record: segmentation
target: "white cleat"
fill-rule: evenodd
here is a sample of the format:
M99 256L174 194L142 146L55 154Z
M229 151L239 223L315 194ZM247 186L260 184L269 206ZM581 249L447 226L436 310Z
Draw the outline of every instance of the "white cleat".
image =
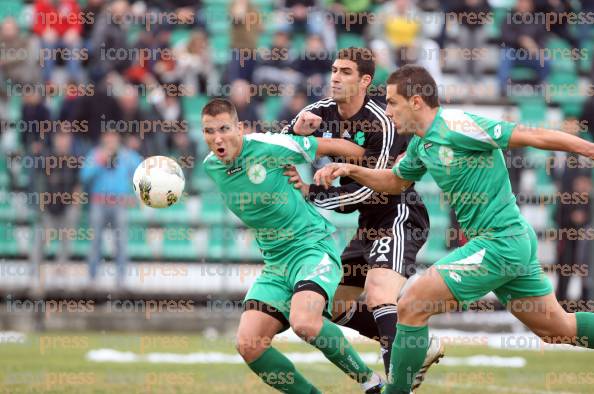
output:
M385 384L385 382L378 373L374 373L370 379L366 382L361 384L361 386L365 394L380 394Z
M439 363L440 359L444 357L445 352L443 343L441 342L439 338L435 336L431 336L429 345L425 359L421 368L416 375L411 388L411 394L416 392L424 380L427 372L431 365Z

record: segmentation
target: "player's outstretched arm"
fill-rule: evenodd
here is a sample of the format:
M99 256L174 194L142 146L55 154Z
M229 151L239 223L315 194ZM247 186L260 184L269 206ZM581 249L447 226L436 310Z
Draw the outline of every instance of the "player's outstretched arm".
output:
M316 157L331 156L339 158L343 158L345 162L360 162L363 157L364 157L365 149L347 140L339 138L316 138L318 145L316 153Z
M572 152L594 159L594 144L588 141L573 135L559 131L554 130L517 125L513 130L509 142L509 148L516 148L529 146L545 150Z
M316 172L314 176L314 180L317 185L322 185L327 188L331 185L333 180L339 177L349 177L360 184L368 187L377 192L392 194L400 194L408 188L413 182L402 179L395 174L389 169L372 169L351 164L337 163L331 163Z

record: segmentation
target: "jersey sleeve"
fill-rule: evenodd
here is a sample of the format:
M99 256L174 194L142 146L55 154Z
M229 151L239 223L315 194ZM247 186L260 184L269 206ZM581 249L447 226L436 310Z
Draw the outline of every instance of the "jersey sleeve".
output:
M305 107L281 130L281 134L294 134L294 126L296 123L299 116L302 112L307 111L311 112L316 115L322 116L322 108L318 105L319 101L318 103L311 104ZM316 135L315 131L312 135Z
M418 137L415 137L410 143L404 155L396 163L392 170L393 173L404 180L413 181L419 181L427 171L427 168L418 156L416 152L418 145Z
M371 189L352 180L347 183L343 183L339 186L332 186L327 189L323 186L318 186L314 184L310 184L310 190L309 199L317 207L330 210L334 210L341 213L350 213L363 207L376 193ZM373 131L366 134L365 152L364 155L367 168L383 169L387 169L391 168L393 161L392 153L397 135L393 125L390 120L383 113L378 111L375 115L377 118L378 124L381 128Z
M466 113L468 121L460 123L451 130L453 131L450 135L450 139L453 146L472 151L485 151L497 149L507 150L512 132L516 125L516 123L499 120L495 120L472 114Z
M318 143L316 138L312 136L305 136L276 134L272 133L260 134L247 134L246 139L258 141L267 144L268 151L274 158L284 158L278 163L293 164L312 163L315 158L318 147Z

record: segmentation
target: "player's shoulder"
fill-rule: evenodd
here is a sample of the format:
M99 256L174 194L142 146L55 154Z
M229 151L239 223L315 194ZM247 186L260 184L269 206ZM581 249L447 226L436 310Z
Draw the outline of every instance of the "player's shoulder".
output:
M214 153L212 151L207 154L203 161L203 164L205 171L209 172L213 172L217 167L221 167L222 165Z
M317 101L304 107L301 112L310 111L315 113L316 112L333 111L337 111L337 103L333 98L329 97Z
M376 101L372 98L369 98L364 107L365 114L365 118L368 119L377 124L377 127L381 127L382 132L394 133L395 128L392 122L388 117L385 112L385 105ZM376 129L375 125L372 129Z

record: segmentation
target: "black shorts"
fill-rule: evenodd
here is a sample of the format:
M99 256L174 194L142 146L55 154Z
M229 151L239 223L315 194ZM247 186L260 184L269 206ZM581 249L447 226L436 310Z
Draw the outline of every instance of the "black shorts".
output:
M373 268L389 268L408 278L416 273L416 256L427 240L429 228L429 220L425 208L404 204L399 204L396 215L391 215L383 220L377 226L365 228L358 228L356 233L341 255L341 259L343 267L343 278L341 284L359 287L364 287L367 271Z

